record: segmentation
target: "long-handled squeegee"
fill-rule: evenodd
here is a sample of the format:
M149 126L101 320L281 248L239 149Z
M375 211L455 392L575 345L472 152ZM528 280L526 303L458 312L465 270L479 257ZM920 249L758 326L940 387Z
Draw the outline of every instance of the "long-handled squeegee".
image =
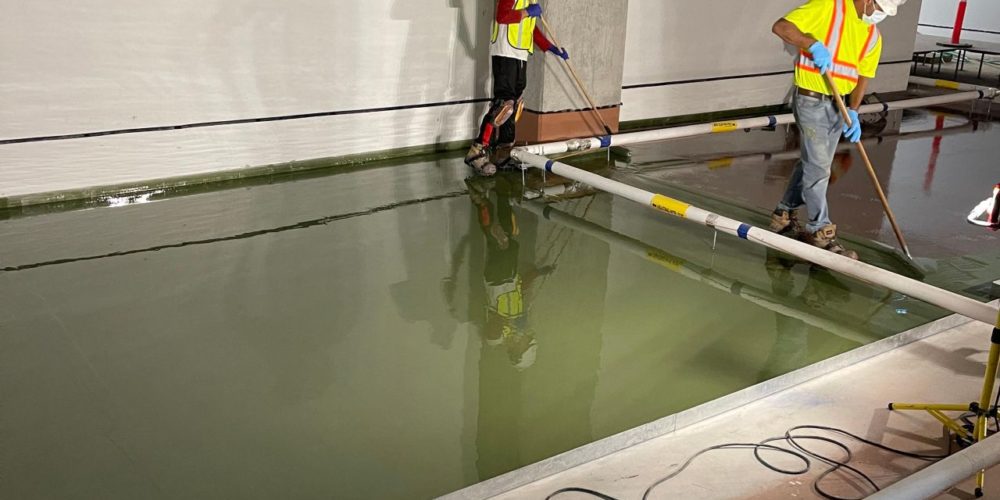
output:
M898 241L905 255L911 259L913 258L903 237L875 171L863 144L859 140L856 144L857 149L865 164L870 178ZM844 102L829 72L826 72L825 77L835 101L847 125L851 126L851 120Z

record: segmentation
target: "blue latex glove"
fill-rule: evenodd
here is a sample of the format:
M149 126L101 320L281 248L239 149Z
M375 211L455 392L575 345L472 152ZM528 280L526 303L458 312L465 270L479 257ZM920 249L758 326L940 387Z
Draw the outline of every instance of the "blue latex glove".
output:
M553 45L547 51L559 57L560 57L564 60L569 60L569 55L565 48L557 47Z
M529 17L537 18L541 16L543 11L542 7L537 4L529 4L525 9Z
M849 127L845 122L843 129L844 136L852 143L857 143L860 139L862 132L858 112L852 109L848 109L848 114L852 123Z
M809 47L809 51L815 64L822 74L826 74L833 69L833 57L823 43L818 41Z

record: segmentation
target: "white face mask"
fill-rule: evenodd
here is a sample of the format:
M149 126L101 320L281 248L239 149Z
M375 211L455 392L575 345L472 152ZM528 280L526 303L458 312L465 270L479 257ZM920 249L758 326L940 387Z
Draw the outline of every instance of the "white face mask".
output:
M885 20L889 15L880 10L876 7L872 15L867 14L867 7L862 19L864 22L871 25L875 25Z

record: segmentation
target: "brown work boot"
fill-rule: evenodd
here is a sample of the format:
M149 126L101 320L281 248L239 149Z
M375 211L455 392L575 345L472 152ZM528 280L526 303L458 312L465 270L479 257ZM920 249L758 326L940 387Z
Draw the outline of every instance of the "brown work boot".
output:
M475 170L479 174L487 177L492 176L496 173L496 166L489 160L486 148L483 144L473 143L468 152L465 158L465 163Z
M858 254L854 251L848 250L839 243L836 238L836 231L837 227L832 223L813 233L806 235L806 242L819 248L850 258L854 260L858 260Z
M773 232L783 235L797 235L801 230L796 211L791 211L776 209L772 214L769 229Z
M514 146L513 142L505 144L500 144L495 147L490 155L490 161L499 169L513 167L512 163L511 152Z

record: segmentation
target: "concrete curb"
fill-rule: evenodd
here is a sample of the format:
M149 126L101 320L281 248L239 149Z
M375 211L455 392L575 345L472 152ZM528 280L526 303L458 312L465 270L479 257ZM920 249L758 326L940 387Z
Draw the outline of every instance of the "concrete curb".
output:
M489 498L604 457L652 439L673 434L687 427L746 405L756 401L904 346L974 321L958 314L952 315L838 355L723 397L611 436L440 497L446 500L457 500Z

